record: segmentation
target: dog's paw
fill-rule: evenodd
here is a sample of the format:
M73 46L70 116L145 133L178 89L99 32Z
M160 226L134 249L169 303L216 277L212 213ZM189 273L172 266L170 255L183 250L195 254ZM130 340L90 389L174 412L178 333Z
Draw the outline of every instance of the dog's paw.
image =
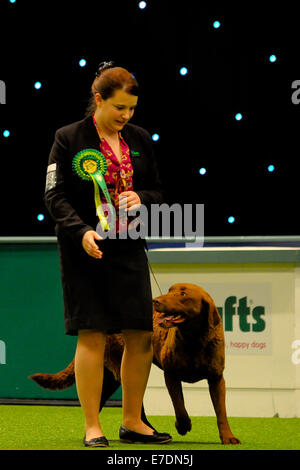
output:
M233 436L221 436L222 445L223 444L227 445L230 444L232 445L241 444L240 440L232 435Z
M192 427L191 421L189 417L185 417L187 418L177 418L176 423L175 421L175 426L177 430L180 435L184 435L188 432L191 431Z

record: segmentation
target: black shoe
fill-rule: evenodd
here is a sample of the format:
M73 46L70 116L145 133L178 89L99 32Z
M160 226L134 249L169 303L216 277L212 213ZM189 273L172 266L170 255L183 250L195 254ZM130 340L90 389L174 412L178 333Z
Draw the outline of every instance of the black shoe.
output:
M132 443L137 442L148 443L159 444L166 443L172 440L172 436L167 433L159 433L156 431L151 435L147 435L128 430L127 428L122 425L120 428L119 433L120 440L123 442Z
M109 444L105 436L103 436L91 439L87 441L84 436L83 442L86 447L105 447L109 446Z

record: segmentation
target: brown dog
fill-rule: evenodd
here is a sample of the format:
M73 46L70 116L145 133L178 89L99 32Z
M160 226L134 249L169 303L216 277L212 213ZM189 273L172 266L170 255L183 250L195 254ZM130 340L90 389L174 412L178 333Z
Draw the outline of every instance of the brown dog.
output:
M193 284L179 284L172 285L167 294L153 299L154 311L153 346L154 354L153 363L163 370L166 385L173 403L176 417L175 425L179 434L184 435L191 430L191 421L185 408L181 382L193 383L207 378L210 394L217 418L220 437L223 444L239 444L240 440L233 436L227 420L225 402L225 382L223 376L225 358L224 349L224 333L221 319L213 300L201 287ZM120 385L120 367L124 344L122 334L107 335L107 340L105 352L105 371L102 396L100 410L105 402ZM35 374L30 377L43 387L51 389L62 389L74 384L74 361L63 371L56 374ZM150 426L142 409L142 418Z

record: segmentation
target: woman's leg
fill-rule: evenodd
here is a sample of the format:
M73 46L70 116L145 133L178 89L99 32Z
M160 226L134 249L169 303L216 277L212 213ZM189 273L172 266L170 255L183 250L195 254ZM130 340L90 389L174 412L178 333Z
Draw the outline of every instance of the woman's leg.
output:
M78 397L84 414L85 422L86 441L98 437L103 436L99 420L99 409L102 390L104 363L104 355L106 336L104 332L92 330L79 330L75 359L75 377Z
M121 366L122 397L123 419L123 425L129 430L144 434L153 434L153 430L144 423L141 419L141 411L143 399L150 371L153 356L152 339L152 333L148 331L136 330L122 330L125 343Z

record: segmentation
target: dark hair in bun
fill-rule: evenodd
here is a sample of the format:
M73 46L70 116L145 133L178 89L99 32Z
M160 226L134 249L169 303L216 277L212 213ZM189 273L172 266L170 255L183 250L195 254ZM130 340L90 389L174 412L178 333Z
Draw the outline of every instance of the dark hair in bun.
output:
M101 62L98 67L98 69L95 75L97 76L95 77L99 77L103 71L108 69L111 68L115 67L115 65L113 61L108 61L110 62Z

